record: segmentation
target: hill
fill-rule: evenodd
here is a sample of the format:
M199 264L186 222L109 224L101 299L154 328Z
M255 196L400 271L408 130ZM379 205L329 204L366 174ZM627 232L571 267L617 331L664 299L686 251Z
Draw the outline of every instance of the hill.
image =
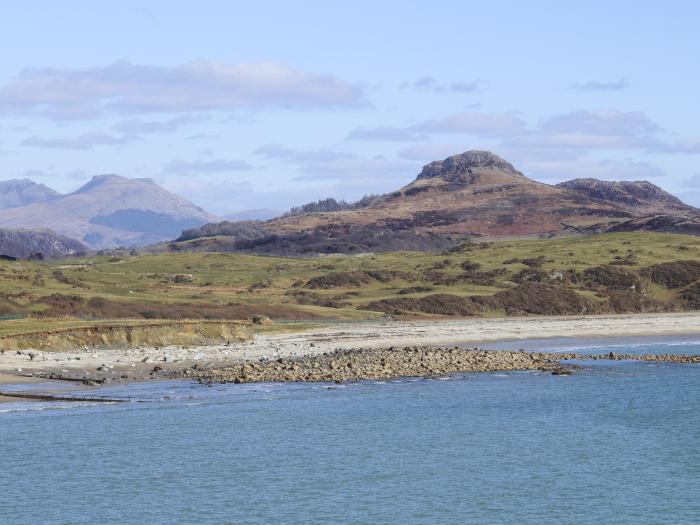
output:
M94 176L91 181L73 193L66 195L55 195L50 199L32 202L21 206L0 210L0 227L33 229L40 228L49 228L60 234L80 240L91 248L97 249L120 246L145 245L173 238L184 229L201 225L216 218L190 202L163 189L150 179L131 179L115 175Z
M11 179L13 180L0 181L0 209L12 208L23 206L37 202L46 202L57 198L61 195L54 190L42 184L39 184L27 179Z
M441 250L467 237L488 239L536 237L551 237L574 233L599 232L652 215L683 217L686 222L698 222L698 211L649 182L606 182L593 179L578 179L554 186L529 179L501 157L485 151L468 151L425 166L413 181L399 190L349 205L329 207L326 200L297 208L295 212L256 225L253 236L245 229L232 227L232 223L211 224L185 232L167 249L176 250L238 251L290 255L317 253L410 250ZM684 232L692 231L686 226Z

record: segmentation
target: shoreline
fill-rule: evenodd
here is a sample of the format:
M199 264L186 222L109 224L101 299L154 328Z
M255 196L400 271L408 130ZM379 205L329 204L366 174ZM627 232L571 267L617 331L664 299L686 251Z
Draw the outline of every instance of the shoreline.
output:
M26 380L45 381L52 379L71 380L82 386L81 380L94 385L115 382L126 382L183 377L186 370L200 371L194 375L254 361L309 357L339 351L456 345L462 347L509 341L570 338L600 339L655 336L700 336L700 313L691 313L553 317L482 318L346 323L322 325L296 332L288 331L256 334L251 341L209 346L84 350L50 352L34 350L0 352L0 385L17 384Z

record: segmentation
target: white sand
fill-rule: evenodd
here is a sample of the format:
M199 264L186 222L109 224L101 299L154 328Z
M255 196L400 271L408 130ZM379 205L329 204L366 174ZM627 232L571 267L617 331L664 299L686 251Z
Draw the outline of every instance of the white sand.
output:
M23 351L19 356L15 351L0 355L0 377L17 374L20 367L23 373L34 371L58 371L95 373L97 367L106 364L121 369L152 367L155 362L164 367L177 367L189 363L219 363L262 357L273 358L285 356L318 353L339 349L446 344L482 343L503 340L533 339L557 337L598 337L700 334L700 313L674 313L603 316L466 319L430 321L343 323L327 325L297 333L259 334L251 342L220 346L184 348L176 347L59 352Z

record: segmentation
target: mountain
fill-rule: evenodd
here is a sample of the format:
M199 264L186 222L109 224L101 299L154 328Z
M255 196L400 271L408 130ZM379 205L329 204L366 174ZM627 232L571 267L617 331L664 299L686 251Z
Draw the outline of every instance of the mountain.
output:
M58 235L49 230L20 230L0 229L0 257L25 259L39 254L43 257L51 258L67 256L85 252L87 248L81 243L73 239Z
M11 208L23 206L37 202L46 202L57 198L61 195L52 189L42 184L39 184L27 179L11 179L13 180L0 181L0 209Z
M185 232L169 249L176 250L217 250L298 255L313 253L380 251L403 249L437 250L453 244L466 237L487 239L562 235L574 232L602 231L628 221L651 215L684 216L689 222L700 221L697 209L684 203L649 182L605 182L592 179L579 179L554 186L538 182L528 178L507 161L487 151L469 151L427 164L414 180L399 190L335 211L289 214L259 224L251 235L246 228L234 228L231 223L212 224Z
M76 191L67 195L58 195L47 201L35 202L22 206L0 210L0 228L23 228L28 229L49 228L59 234L81 240L91 248L98 249L119 246L146 245L173 238L184 229L199 226L216 218L190 202L163 189L150 179L132 179L115 175L99 175Z

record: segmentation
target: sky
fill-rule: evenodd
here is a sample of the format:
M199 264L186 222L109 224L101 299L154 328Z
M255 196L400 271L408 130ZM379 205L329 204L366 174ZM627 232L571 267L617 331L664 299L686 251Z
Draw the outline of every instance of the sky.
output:
M147 177L216 214L263 208L282 209L324 197L353 200L369 194L394 190L410 182L428 162L473 149L490 149L536 180L552 184L581 176L610 180L649 180L692 204L700 205L700 137L698 99L700 80L700 2L429 1L277 2L70 1L4 0L0 22L0 179L29 178L64 192L74 191L96 174L113 173L129 177Z

